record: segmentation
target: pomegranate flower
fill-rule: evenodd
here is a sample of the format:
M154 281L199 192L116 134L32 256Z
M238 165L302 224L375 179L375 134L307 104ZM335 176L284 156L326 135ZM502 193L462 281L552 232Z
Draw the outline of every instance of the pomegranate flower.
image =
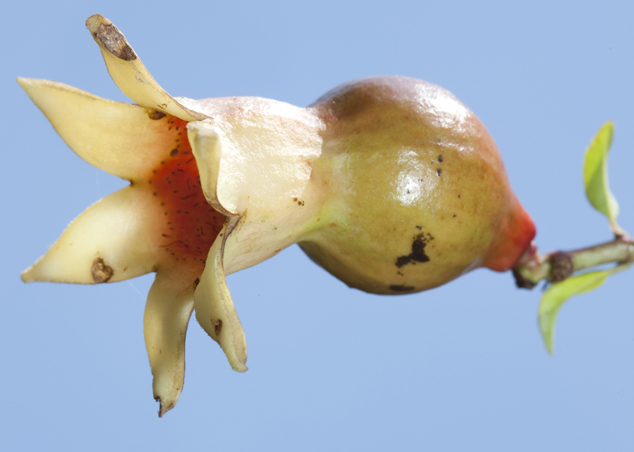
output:
M160 416L175 406L182 389L184 376L184 345L188 321L195 307L197 321L222 348L234 370L246 371L246 340L224 279L226 275L264 261L298 240L304 230L311 211L309 183L312 162L320 155L322 122L305 110L282 102L257 98L231 98L196 101L171 97L152 78L122 34L109 20L95 14L86 23L101 51L114 82L136 105L114 102L56 82L21 78L17 80L64 140L85 161L131 184L99 201L74 220L50 250L22 275L23 280L91 284L120 281L156 271L156 278L149 293L144 315L145 340L152 370L154 396L160 403Z

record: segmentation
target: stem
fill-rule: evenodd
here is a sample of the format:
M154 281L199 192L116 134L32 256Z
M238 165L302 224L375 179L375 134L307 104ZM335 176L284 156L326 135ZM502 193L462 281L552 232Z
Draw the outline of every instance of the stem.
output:
M551 282L560 282L566 279L578 271L612 263L623 264L629 264L634 262L634 240L626 236L617 236L613 241L581 249L570 251L557 251L541 256L533 243L513 269L513 273L517 286L521 288L532 289L539 281L544 280Z

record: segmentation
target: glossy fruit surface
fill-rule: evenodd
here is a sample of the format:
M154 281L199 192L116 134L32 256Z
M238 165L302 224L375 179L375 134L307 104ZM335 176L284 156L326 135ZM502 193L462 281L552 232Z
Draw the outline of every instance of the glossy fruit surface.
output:
M416 292L441 285L472 269L483 266L498 271L508 270L520 257L535 235L533 222L520 205L510 187L499 152L491 136L477 117L448 91L424 81L403 77L366 78L345 84L323 96L311 106L326 125L321 157L315 164L313 178L328 193L313 233L300 244L312 259L349 285L372 293L391 294Z

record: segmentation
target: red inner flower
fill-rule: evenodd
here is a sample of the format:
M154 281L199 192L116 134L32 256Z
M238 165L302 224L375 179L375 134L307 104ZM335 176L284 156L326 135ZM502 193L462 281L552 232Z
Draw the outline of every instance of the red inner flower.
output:
M160 204L165 224L160 230L161 236L159 243L165 254L169 254L178 262L198 261L202 271L210 248L223 226L224 216L212 208L205 198L202 190L198 168L187 137L186 122L168 114L167 121L170 130L174 131L175 141L174 147L164 157L149 179L150 188L154 197Z

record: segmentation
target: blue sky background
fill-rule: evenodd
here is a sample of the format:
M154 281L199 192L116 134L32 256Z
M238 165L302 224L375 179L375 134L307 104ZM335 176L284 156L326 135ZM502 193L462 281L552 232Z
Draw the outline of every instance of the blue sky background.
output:
M0 284L2 288L0 326L0 449L14 451L69 450L380 451L393 450L634 451L634 270L611 279L601 290L576 298L563 308L557 326L554 358L548 355L538 333L536 314L541 291L516 290L511 275L478 270L442 288L408 296L384 297L349 289L315 265L295 245L273 259L227 279L250 345L247 373L234 373L217 346L192 319L188 336L186 387L176 408L158 420L141 326L143 310L152 275L112 285L84 286L21 283L19 273L46 251L68 223L89 205L125 183L82 162L66 146L15 82L16 75L60 81L110 99L126 101L109 77L97 47L83 24L88 16L99 11L123 31L151 73L169 93L193 98L244 95L268 97L304 106L343 81L373 75L397 74L425 79L448 88L479 115L497 141L515 191L538 225L537 243L542 251L573 248L611 239L606 221L589 206L582 192L581 156L594 133L609 118L617 124L610 164L612 189L621 203L621 225L634 233L634 24L634 3L625 1L495 2L462 1L316 2L108 2L13 2L4 6L0 37L4 45L0 75L4 135L1 198Z

